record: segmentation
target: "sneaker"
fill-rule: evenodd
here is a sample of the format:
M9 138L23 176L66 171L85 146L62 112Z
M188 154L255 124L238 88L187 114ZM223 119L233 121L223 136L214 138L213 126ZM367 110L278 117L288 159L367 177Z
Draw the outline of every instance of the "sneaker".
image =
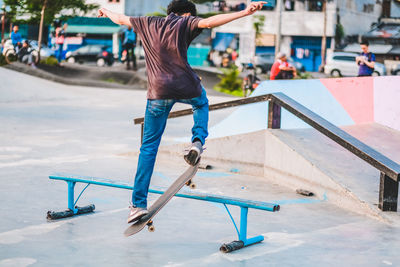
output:
M138 220L147 214L148 214L148 210L146 208L142 208L133 206L129 206L130 212L127 221L127 223L131 223L136 221Z
M202 145L200 141L195 141L189 150L188 154L185 155L184 158L186 162L190 165L195 166L198 161L202 152L203 152L203 149Z

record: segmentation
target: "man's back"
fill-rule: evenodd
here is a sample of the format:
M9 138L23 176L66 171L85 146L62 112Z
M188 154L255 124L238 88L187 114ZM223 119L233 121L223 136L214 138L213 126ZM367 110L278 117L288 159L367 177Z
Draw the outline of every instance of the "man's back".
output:
M187 99L197 97L201 95L201 90L200 80L187 62L187 51L190 44L196 36L201 33L201 29L197 28L200 18L189 16L178 16L172 13L167 18L156 17L132 17L130 20L133 27L140 36L145 50L149 84L148 95L148 99Z

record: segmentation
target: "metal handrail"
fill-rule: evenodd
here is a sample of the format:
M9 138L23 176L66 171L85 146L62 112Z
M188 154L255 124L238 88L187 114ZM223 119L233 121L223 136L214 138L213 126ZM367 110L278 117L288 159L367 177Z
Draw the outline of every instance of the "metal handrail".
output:
M381 172L379 203L379 208L385 211L388 210L393 211L397 211L398 185L400 178L400 165L344 131L307 108L283 93L274 93L257 96L210 105L209 111L232 107L259 102L270 101L268 113L268 128L275 129L279 129L281 122L281 107L282 107L308 124L355 155L367 162ZM178 111L171 112L168 118L174 118L192 114L192 108ZM134 123L142 125L142 136L143 134L143 126L144 118L135 118Z
M262 96L251 97L230 101L214 104L210 105L209 108L210 111L216 110L233 107L248 104L267 101L271 99L267 98L271 95L260 95ZM193 113L192 109L185 109L183 110L176 111L174 112L170 112L168 118L174 118L193 114ZM134 121L135 124L140 124L144 122L144 117L139 117L141 118L135 118Z

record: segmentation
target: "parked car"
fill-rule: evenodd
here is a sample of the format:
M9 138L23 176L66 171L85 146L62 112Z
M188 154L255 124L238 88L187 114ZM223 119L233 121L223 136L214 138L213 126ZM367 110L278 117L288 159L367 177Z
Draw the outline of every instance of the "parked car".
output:
M397 68L394 68L391 72L392 75L400 75L400 64L399 64L395 67Z
M259 53L261 54L257 54L254 58L254 64L258 73L267 73L271 68L274 63L275 59L275 55L272 53Z
M257 70L257 73L268 73L271 69L275 61L275 54L271 53L259 53L261 54L257 54L254 58L254 62ZM288 58L288 62L295 67L297 71L304 72L305 68L302 63L294 61L292 58Z
M70 63L78 63L82 64L84 62L95 62L99 66L104 66L106 65L111 66L115 60L111 51L111 47L103 45L87 45L81 47L74 51L70 51L66 53L66 61Z
M324 68L324 73L333 77L352 76L357 76L358 74L359 67L356 63L356 57L359 56L357 53L343 52L334 52L327 56L326 64ZM375 76L386 75L386 69L384 65L375 61L375 66L374 71L372 75Z

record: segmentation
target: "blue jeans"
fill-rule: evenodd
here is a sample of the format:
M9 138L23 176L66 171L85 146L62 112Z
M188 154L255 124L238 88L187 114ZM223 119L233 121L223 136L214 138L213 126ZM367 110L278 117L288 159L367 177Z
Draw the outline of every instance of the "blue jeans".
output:
M192 143L195 139L199 139L203 145L208 134L208 117L209 107L206 92L203 87L201 96L197 98L176 100L174 99L147 100L147 104L144 121L144 125L143 140L140 151L132 196L132 202L135 207L147 208L147 199L148 191L161 138L164 131L169 113L175 103L178 102L192 105L193 113L194 125L192 129Z
M59 45L58 50L58 54L57 56L58 62L61 62L63 58L62 55L63 57L63 44L59 44L58 47Z

